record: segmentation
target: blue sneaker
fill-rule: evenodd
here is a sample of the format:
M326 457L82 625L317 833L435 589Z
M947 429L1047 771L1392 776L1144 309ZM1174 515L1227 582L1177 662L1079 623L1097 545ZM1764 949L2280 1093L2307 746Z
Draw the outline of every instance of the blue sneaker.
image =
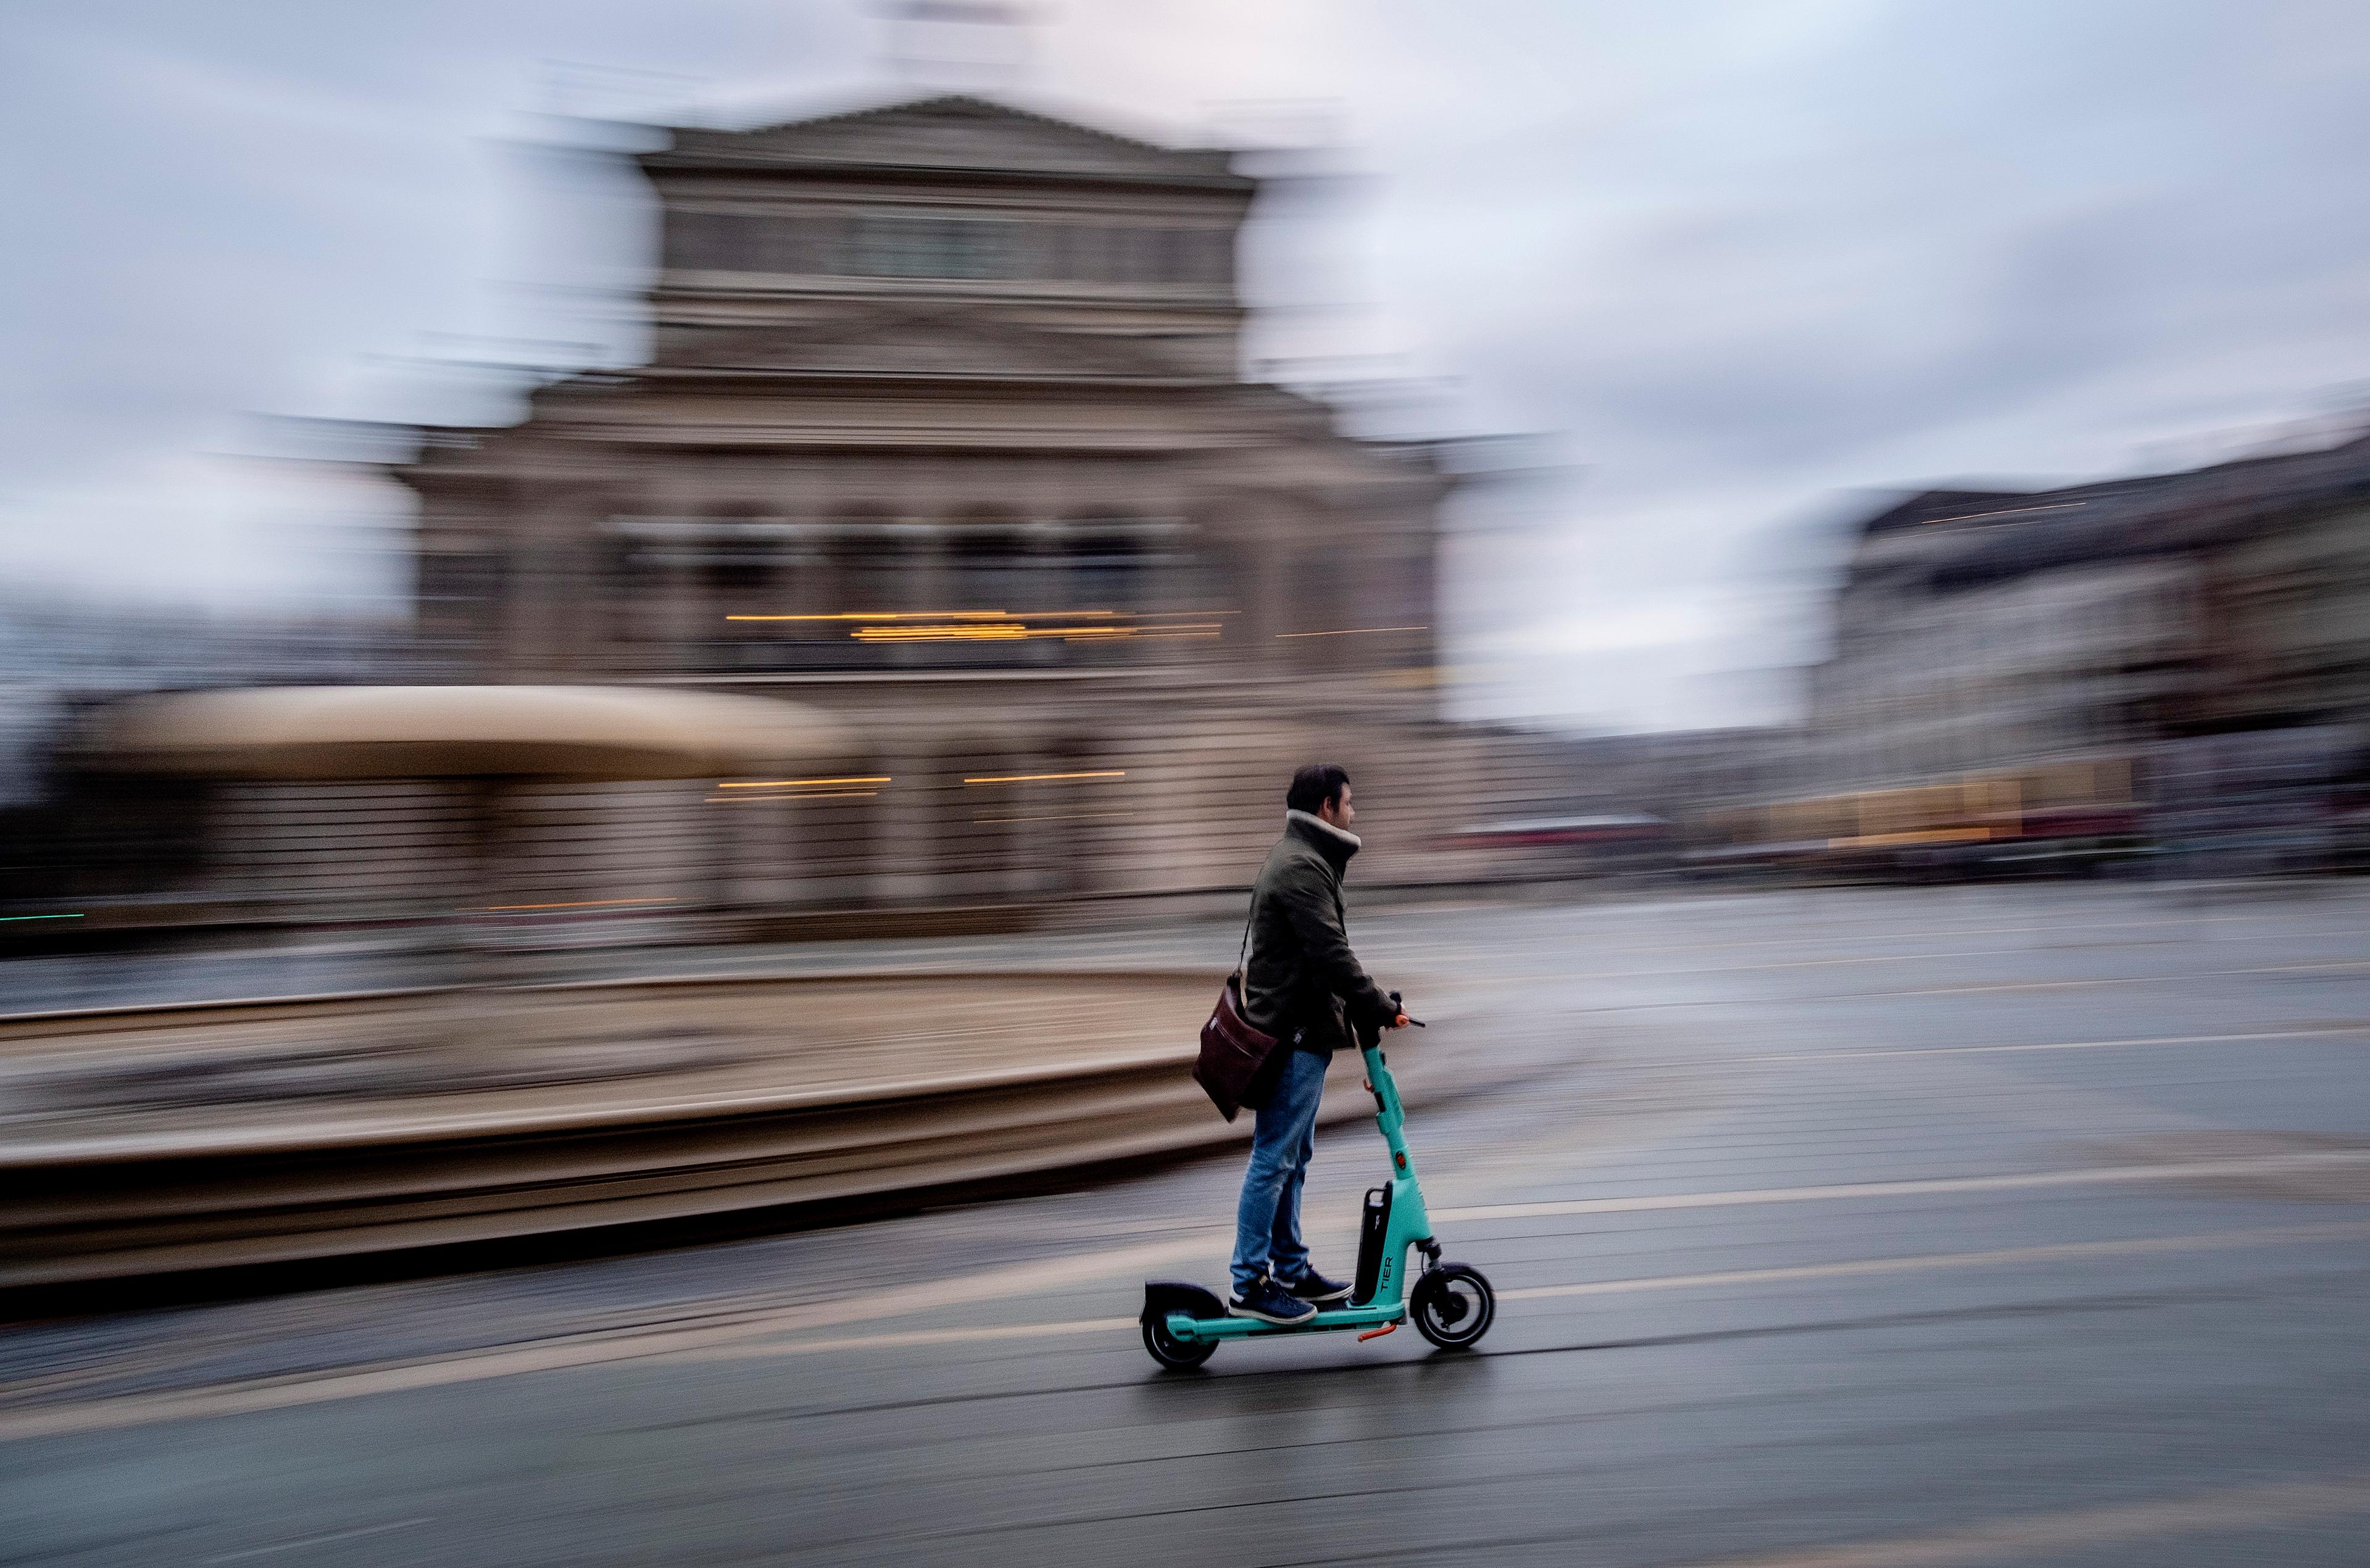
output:
M1312 1320L1318 1313L1316 1307L1289 1294L1271 1278L1262 1278L1247 1290L1240 1292L1229 1305L1230 1315L1254 1319L1281 1326L1292 1326Z
M1295 1278L1279 1282L1285 1292L1303 1302L1323 1305L1347 1300L1352 1291L1352 1285L1329 1278L1312 1267Z

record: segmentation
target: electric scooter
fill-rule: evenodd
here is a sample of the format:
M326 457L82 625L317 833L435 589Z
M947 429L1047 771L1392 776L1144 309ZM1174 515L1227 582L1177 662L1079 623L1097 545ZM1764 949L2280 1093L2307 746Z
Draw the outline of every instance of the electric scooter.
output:
M1230 1314L1224 1299L1193 1283L1147 1280L1141 1322L1143 1342L1153 1358L1167 1369L1191 1369L1208 1360L1222 1342L1355 1329L1361 1342L1393 1333L1411 1313L1419 1332L1437 1348L1461 1351L1478 1343L1494 1321L1495 1291L1481 1272L1466 1264L1442 1261L1442 1249L1432 1234L1417 1173L1403 1134L1404 1110L1376 1034L1359 1040L1367 1090L1375 1100L1377 1123L1392 1159L1389 1181L1364 1194L1357 1268L1349 1305L1321 1310L1302 1322L1283 1326ZM1407 1288L1410 1250L1422 1255L1423 1270Z

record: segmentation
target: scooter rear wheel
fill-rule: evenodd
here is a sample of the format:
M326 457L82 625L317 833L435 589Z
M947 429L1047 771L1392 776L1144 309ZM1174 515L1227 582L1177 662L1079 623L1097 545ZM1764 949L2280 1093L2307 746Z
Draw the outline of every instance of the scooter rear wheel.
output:
M1147 1352L1165 1368L1182 1370L1197 1368L1209 1359L1216 1348L1214 1342L1179 1340L1168 1331L1165 1322L1148 1316L1142 1320L1142 1336Z
M1432 1345L1444 1349L1465 1349L1478 1342L1494 1322L1494 1290L1481 1272L1464 1264L1450 1263L1430 1269L1420 1279L1410 1299L1410 1311L1419 1331Z

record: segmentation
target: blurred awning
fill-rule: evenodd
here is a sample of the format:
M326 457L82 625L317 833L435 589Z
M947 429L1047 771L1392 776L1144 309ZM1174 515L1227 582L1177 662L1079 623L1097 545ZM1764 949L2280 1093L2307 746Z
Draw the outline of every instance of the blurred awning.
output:
M352 686L270 688L157 694L124 700L96 715L80 747L86 763L110 771L255 779L349 779L409 777L546 777L609 781L714 777L789 763L846 760L856 739L840 721L807 706L765 698L588 686Z

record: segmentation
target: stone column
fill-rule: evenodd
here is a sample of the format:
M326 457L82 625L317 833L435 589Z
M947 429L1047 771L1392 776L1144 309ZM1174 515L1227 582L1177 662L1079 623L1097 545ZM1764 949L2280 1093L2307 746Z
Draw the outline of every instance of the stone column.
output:
M884 754L883 771L893 778L872 804L877 807L878 836L873 845L871 891L873 901L895 905L925 902L935 893L939 876L937 858L940 814L961 804L948 797L950 770L938 749L907 741ZM959 775L951 780L953 789L961 789Z

